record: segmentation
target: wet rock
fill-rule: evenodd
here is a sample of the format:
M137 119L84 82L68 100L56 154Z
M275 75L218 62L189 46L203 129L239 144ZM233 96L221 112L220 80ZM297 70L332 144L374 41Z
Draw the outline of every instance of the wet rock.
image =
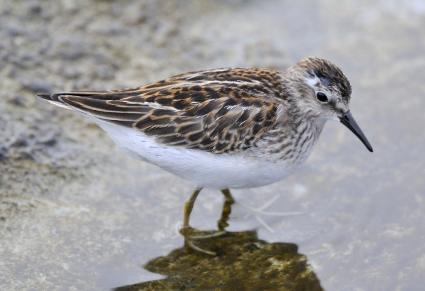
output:
M308 264L305 256L298 253L297 245L289 243L271 243L258 239L255 231L227 233L225 236L200 240L198 245L204 249L216 251L219 255L214 257L185 248L176 249L166 256L156 258L147 263L145 267L148 271L168 276L164 279L116 288L115 291L156 290L284 290L289 291L304 290L315 291L323 290L317 277Z

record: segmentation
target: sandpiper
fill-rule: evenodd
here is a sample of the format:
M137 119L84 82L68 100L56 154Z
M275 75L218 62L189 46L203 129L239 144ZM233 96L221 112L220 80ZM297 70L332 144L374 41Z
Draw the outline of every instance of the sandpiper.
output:
M374 151L350 112L351 85L347 78L337 66L325 59L310 57L302 60L282 72L268 69L250 68L224 68L192 72L176 75L164 80L136 88L110 91L85 91L38 95L56 105L82 113L105 130L119 146L135 154L143 160L156 165L194 183L196 188L191 197L185 204L183 230L189 229L189 217L198 194L205 187L221 190L228 204L234 202L229 189L256 187L276 182L287 176L308 157L327 120L338 120L352 131L363 143L370 152ZM226 223L221 221L218 228L223 231Z

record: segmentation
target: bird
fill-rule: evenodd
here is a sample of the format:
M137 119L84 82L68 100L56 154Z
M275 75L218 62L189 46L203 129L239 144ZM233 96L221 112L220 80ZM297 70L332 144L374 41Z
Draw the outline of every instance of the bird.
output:
M228 217L229 207L234 201L230 189L252 188L267 185L282 180L303 164L311 152L328 120L339 121L358 137L369 151L373 153L373 148L352 115L349 107L352 91L350 82L341 69L330 61L319 57L306 57L282 71L266 68L225 68L201 70L175 75L163 80L134 88L105 91L76 91L48 94L42 93L38 96L58 106L81 113L102 128L118 146L145 161L192 182L194 190L189 200L185 203L182 230L190 230L190 216L196 199L203 188L217 189L224 195L227 208L222 211ZM221 234L227 225L226 218L218 223ZM193 248L203 251L189 240Z

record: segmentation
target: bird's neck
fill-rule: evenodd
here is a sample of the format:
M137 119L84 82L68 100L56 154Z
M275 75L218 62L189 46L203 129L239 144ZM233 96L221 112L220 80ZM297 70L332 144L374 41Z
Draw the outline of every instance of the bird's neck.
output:
M284 161L291 164L298 165L305 161L311 152L314 145L318 139L323 129L326 120L313 115L296 113L294 116L293 113L288 112L288 117L284 123L285 124L278 125L272 130L268 134L264 139L261 146L266 154L263 156L274 162Z
M293 134L292 143L292 152L289 160L294 164L298 165L302 163L307 159L311 152L313 147L316 143L324 127L326 120L320 117L312 115L305 114L303 117L302 115L295 119L294 126L292 129Z

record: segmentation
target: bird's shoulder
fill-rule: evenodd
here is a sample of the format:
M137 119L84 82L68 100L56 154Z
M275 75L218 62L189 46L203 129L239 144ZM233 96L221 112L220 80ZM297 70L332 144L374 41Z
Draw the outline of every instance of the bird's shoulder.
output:
M283 93L283 82L280 72L271 69L249 68L225 68L223 69L218 69L190 72L173 76L167 79L140 87L140 98L166 104L173 106L175 103L177 110L182 108L178 108L187 103L178 100L190 100L191 104L204 102L210 99L216 99L225 97L238 99L249 98L271 99L272 98L284 98Z
M192 148L203 149L216 153L233 152L247 149L251 147L269 130L277 123L283 110L283 102L282 77L278 71L268 69L250 68L234 68L232 69L219 69L191 72L174 76L162 81L142 87L140 97L142 102L150 102L170 111L164 112L160 108L152 110L151 114L144 117L135 124L137 128L148 134L152 134L158 137L162 142L175 145L182 145Z

